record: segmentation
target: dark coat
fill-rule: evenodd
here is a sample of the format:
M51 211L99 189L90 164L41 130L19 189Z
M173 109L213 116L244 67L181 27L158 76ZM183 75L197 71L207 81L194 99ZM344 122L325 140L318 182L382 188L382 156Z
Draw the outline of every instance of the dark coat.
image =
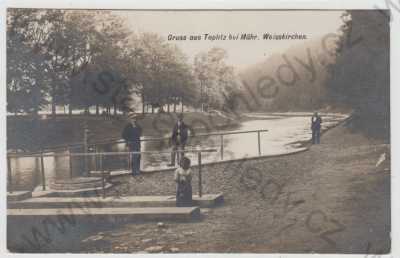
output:
M177 145L185 145L187 141L188 137L188 126L184 123L182 122L179 126L178 123L176 123L173 129L171 140L172 144Z
M142 133L142 129L138 126L135 126L135 127L130 123L126 125L122 133L122 138L127 142L131 149L138 150L140 150L140 138Z
M192 206L192 192L191 179L191 175L187 176L185 180L181 180L178 174L177 183L176 202L176 206L179 207L188 207Z
M314 130L320 130L321 128L322 118L319 116L313 116L311 119L311 129Z

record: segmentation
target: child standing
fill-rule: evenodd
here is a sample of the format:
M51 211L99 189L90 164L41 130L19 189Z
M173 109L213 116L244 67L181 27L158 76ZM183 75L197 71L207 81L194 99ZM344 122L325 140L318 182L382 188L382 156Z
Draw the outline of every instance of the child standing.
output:
M180 168L179 166L175 171L175 180L177 184L176 199L176 206L179 207L188 207L192 206L192 190L191 181L192 173L190 167L191 163L190 159L186 157L182 157L180 164Z

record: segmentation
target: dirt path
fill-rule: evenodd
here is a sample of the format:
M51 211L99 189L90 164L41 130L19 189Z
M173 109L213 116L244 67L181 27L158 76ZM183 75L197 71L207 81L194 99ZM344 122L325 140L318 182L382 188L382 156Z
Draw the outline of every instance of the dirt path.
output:
M213 165L206 168L203 175L204 192L209 193L224 192L225 202L221 207L213 209L203 209L204 217L200 222L190 223L166 223L165 227L159 228L156 223L134 224L127 224L106 232L101 232L97 236L82 242L82 251L95 252L139 252L151 247L148 251L166 251L189 252L283 252L288 253L305 252L328 253L387 253L390 249L390 175L389 146L382 143L351 132L343 127L337 127L324 134L320 145L312 147L309 151L294 155ZM115 189L122 195L174 194L173 173L155 173L138 179L129 177L113 179L123 184ZM380 156L385 152L387 159L377 167L375 166ZM193 185L197 193L197 179L195 175ZM90 239L102 239L96 241Z

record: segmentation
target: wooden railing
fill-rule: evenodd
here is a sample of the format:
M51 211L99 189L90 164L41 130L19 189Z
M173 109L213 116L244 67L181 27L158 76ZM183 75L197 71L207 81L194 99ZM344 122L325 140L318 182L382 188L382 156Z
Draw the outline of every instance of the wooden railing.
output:
M261 129L259 130L236 131L226 131L210 133L198 134L189 135L190 138L216 136L231 135L236 134L257 133L259 136L261 132L266 132L269 130ZM66 150L77 147L84 147L85 142L78 142L69 144L61 145L56 145L47 147L43 147L40 152L55 151L59 149L64 149ZM109 144L116 144L125 143L125 140L119 139L110 139L112 140L98 141L90 143L86 143L92 147ZM143 137L139 140L142 142L153 141L162 141L169 140L171 137ZM39 152L22 152L25 153L29 153L34 154Z
M87 157L94 156L99 162L95 161L96 167L98 163L103 170L103 158L107 156L122 156L127 155L128 165L129 166L131 160L131 156L138 153L145 154L170 154L172 151L153 151L131 152L99 152L99 145L125 143L125 140L115 140L111 141L106 141L87 144L88 146L93 148L96 152L89 152L75 153L71 151L72 148L77 146L82 147L85 145L81 144L64 145L68 153L45 153L45 149L37 153L8 153L7 157L9 193L13 191L12 182L12 173L11 169L10 158L30 157L35 158L35 157L40 159L40 171L42 182L42 189L46 191L46 183L44 169L44 157L58 157L69 156L69 170L70 178L73 178L72 157L84 157L85 172L87 172L87 163L88 165ZM269 131L267 130L248 130L246 131L231 131L197 134L190 136L190 138L202 137L219 136L220 140L219 153L220 151L220 159L224 161L224 136L229 135L254 133L257 134L257 146L258 155L262 156L261 147L261 133ZM216 149L205 149L203 150L191 149L185 150L177 150L173 152L198 152L198 161L201 165L201 152L210 152L210 150L217 151ZM157 138L142 138L140 142L151 141L162 141L169 140L171 137L159 137ZM199 166L199 178L201 181L201 166ZM201 195L201 187L198 194Z
M102 186L103 198L107 197L106 196L105 181L106 183L105 175L105 171L103 165L103 161L104 157L109 156L126 156L131 157L135 154L146 155L158 155L168 153L172 153L169 151L142 151L138 152L106 152L84 153L46 153L34 154L14 153L10 153L7 155L8 175L8 192L11 193L13 192L13 188L12 171L10 159L13 158L20 158L25 157L40 158L40 167L42 190L45 191L46 189L46 182L44 166L44 157L69 157L70 163L69 171L72 179L72 168L71 157L86 157L90 156L99 157L99 161L102 181ZM202 194L202 153L218 152L216 149L187 149L185 150L177 150L174 152L183 153L197 153L198 157L198 176L199 182L198 189L198 193L201 198Z

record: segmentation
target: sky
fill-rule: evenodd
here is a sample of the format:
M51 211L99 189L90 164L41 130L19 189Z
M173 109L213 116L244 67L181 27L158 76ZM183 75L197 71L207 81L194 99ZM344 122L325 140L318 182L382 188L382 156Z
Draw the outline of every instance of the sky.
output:
M340 17L343 11L296 11L291 11L112 11L127 21L128 28L135 32L155 32L168 39L168 35L196 35L213 34L234 34L251 33L259 35L259 39L250 41L236 40L212 41L208 40L192 41L168 41L177 45L188 56L190 63L198 52L205 52L214 47L222 47L227 51L228 55L227 63L236 67L241 68L261 62L271 54L282 52L295 44L303 43L307 40L262 40L263 33L277 34L288 33L305 34L308 40L315 40L329 33L337 32L342 23Z

